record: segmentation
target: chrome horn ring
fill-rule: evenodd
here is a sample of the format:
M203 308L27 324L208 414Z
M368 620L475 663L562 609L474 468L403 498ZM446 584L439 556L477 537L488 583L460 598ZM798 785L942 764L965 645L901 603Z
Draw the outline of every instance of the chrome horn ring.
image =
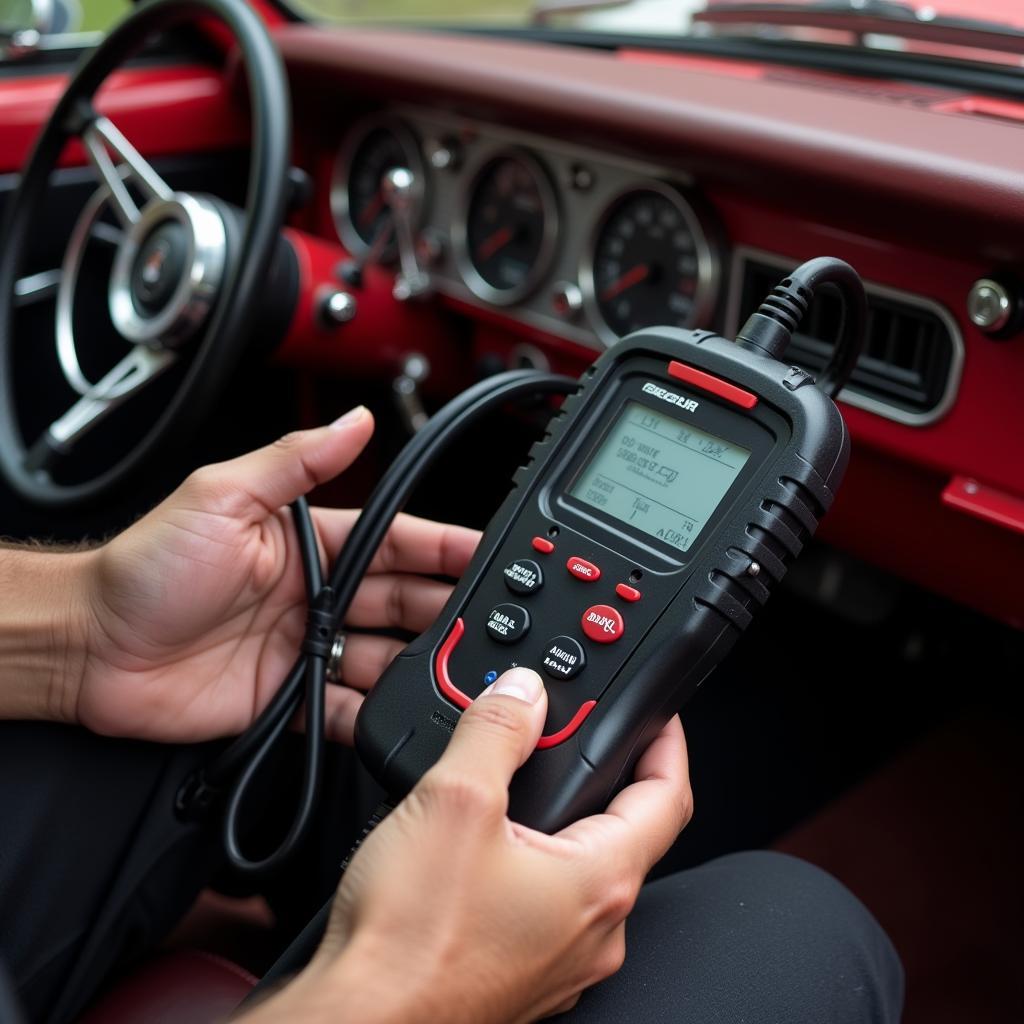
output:
M141 210L139 219L128 228L116 254L111 273L108 299L110 316L117 330L128 341L153 347L178 347L192 336L208 315L216 299L226 263L227 251L227 235L223 217L212 203L185 193L176 193L169 199L152 201ZM132 279L140 252L155 230L167 223L177 223L184 229L186 238L183 270L171 296L159 311L150 316L140 313L135 299Z

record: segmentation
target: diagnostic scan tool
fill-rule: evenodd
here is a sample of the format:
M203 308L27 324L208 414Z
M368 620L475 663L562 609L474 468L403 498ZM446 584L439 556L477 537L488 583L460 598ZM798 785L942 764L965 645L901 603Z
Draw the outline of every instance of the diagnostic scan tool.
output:
M491 521L473 560L436 623L398 656L366 699L356 724L356 745L363 762L394 797L403 795L441 754L462 710L509 667L526 666L545 676L549 702L546 725L536 751L512 781L510 817L548 832L603 807L631 775L637 756L715 667L771 595L833 501L847 464L850 439L833 397L856 361L863 328L863 289L855 273L839 260L820 259L804 265L777 287L732 342L710 332L659 328L637 332L607 350L589 367L519 471L507 499ZM846 300L843 334L820 380L780 359L818 283L838 285Z

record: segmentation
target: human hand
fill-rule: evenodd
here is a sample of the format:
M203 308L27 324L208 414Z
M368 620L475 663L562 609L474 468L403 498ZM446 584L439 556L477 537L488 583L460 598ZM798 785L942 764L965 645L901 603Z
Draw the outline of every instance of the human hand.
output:
M327 427L294 433L264 448L232 460L199 469L159 506L104 546L79 557L78 577L88 612L84 665L80 679L66 681L60 700L62 716L100 733L163 741L192 742L241 732L268 702L295 659L304 631L306 604L298 544L287 504L348 468L373 434L373 417L361 406ZM346 625L376 629L394 627L421 633L437 616L452 588L418 574L460 576L480 537L475 531L401 515L390 530L351 606ZM326 717L328 737L350 743L356 713L363 696L403 644L383 636L349 634L340 668L344 686L327 687ZM333 560L355 520L356 510L312 509L315 527L326 556Z
M446 1024L529 1021L571 1008L583 990L618 970L625 953L624 922L651 867L661 858L689 819L692 807L685 742L679 718L674 717L637 763L635 782L616 796L605 813L585 818L552 837L513 823L507 817L509 781L541 736L547 704L540 677L528 669L508 671L464 713L443 756L386 820L365 840L341 882L324 942L309 966L297 979L245 1019L255 1024L262 1019L351 1019L366 1024L429 1020Z

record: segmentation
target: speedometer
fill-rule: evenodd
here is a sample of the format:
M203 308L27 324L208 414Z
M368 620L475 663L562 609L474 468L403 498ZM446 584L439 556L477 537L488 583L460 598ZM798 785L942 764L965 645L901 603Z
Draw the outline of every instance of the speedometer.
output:
M466 283L477 296L495 304L509 304L523 298L536 287L550 266L557 236L557 207L554 192L544 169L530 154L521 150L507 150L487 160L476 173L470 186L464 215L456 225L455 238L456 251Z
M609 343L640 328L665 325L686 328L696 327L714 304L715 262L697 216L683 197L675 190L658 182L622 193L603 214L580 272L581 284L586 305L602 337Z
M419 188L419 206L422 210L424 173L419 146L414 135L402 122L390 117L371 117L360 122L352 128L342 145L336 163L331 193L332 211L341 240L352 253L362 253L373 247L378 246L378 259L391 260L397 253L390 211L385 203L382 185L385 174L398 166L412 171Z

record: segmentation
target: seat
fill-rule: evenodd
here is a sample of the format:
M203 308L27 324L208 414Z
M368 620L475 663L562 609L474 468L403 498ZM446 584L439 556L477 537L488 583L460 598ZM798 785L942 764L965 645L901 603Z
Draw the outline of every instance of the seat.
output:
M79 1020L78 1024L211 1024L224 1020L256 985L257 979L247 971L223 957L197 950L178 950L162 954L123 978L94 1002Z

